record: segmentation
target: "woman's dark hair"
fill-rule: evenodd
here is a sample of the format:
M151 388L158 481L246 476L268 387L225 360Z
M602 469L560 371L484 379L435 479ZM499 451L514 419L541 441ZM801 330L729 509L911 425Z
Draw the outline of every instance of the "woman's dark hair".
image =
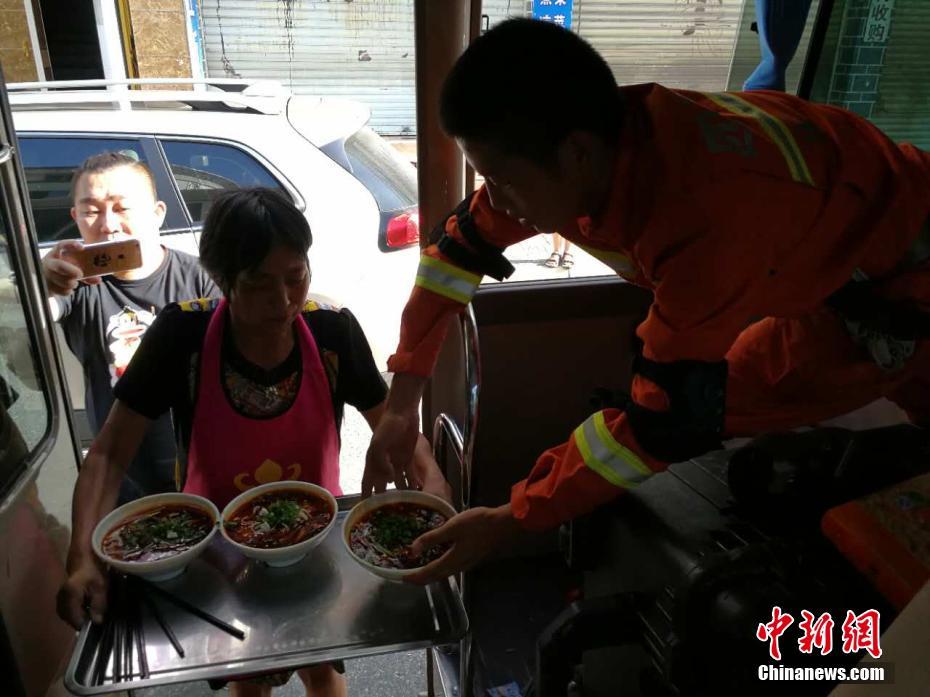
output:
M215 198L205 220L199 246L201 264L227 297L240 273L257 269L274 246L283 245L305 256L312 243L312 234L307 220L285 193L270 188L249 188L224 192Z
M592 46L570 31L551 23L528 19L512 19L499 24L473 42L458 60L445 80L440 97L440 118L443 129L450 136L480 141L512 155L519 155L540 163L552 163L558 146L570 132L577 130L592 132L612 145L617 139L622 113L621 97L614 77L608 65Z

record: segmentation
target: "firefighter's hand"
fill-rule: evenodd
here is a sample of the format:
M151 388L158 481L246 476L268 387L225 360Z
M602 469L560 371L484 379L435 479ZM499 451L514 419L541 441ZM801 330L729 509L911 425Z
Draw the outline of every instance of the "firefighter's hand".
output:
M452 543L452 547L441 557L405 578L407 582L423 585L444 579L449 576L475 567L490 557L511 547L524 533L512 514L511 508L508 504L495 508L482 507L469 509L455 516L441 526L419 537L412 545L415 554L435 546Z
M96 624L102 623L106 609L107 599L107 579L104 570L96 559L89 559L74 568L59 591L57 598L57 610L60 617L74 628L79 630L89 617Z
M81 268L68 260L69 252L78 251L83 248L83 243L79 240L66 240L58 243L53 248L42 260L42 271L49 290L52 294L62 296L70 295L77 287L83 275ZM84 280L88 284L100 283L100 279L96 277Z
M419 488L422 483L413 465L413 457L419 434L419 423L416 410L397 412L387 409L374 430L366 458L366 462L362 482L362 497L368 497L372 492L379 493L385 491L387 483L393 481L398 489Z

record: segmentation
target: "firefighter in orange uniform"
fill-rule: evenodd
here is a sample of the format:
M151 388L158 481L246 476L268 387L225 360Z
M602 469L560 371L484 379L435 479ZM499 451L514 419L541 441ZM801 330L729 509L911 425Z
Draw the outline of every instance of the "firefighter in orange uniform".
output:
M719 448L722 438L801 426L846 413L885 396L899 404L916 424L930 424L930 235L930 155L909 145L896 145L866 120L846 111L776 92L708 93L667 89L655 84L617 88L609 67L591 47L569 31L531 20L513 20L499 25L471 44L447 77L441 100L442 123L486 183L448 218L439 242L425 250L403 318L399 348L388 364L395 374L385 415L375 433L367 457L362 493L382 490L389 480L408 486L419 402L451 317L464 310L484 274L503 279L511 270L502 249L539 233L557 231L632 282L650 288L655 296L647 317L636 331L643 348L635 360L631 400L591 415L563 444L542 454L504 507L469 509L417 544L455 543L451 551L413 578L423 583L469 567L512 540L520 528L545 529L596 508L673 463Z

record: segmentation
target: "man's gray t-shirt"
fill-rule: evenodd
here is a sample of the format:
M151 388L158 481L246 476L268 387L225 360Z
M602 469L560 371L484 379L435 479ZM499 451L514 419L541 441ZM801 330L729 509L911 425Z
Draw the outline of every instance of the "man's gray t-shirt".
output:
M112 388L123 373L146 331L162 308L173 302L206 297L219 297L220 291L202 269L197 258L169 248L162 265L151 275L143 279L123 281L111 275L102 277L100 285L80 285L74 293L66 297L56 297L60 310L60 321L68 346L83 366L85 390L85 407L93 434L97 434L105 421L114 401ZM144 495L174 490L176 448L170 416L166 414L151 424L121 487L120 502Z

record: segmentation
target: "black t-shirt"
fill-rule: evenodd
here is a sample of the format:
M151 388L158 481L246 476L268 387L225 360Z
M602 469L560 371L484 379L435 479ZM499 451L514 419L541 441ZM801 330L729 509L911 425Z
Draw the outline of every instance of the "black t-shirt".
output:
M114 401L113 387L128 365L143 336L163 308L172 302L220 295L219 290L201 267L196 257L168 248L164 261L154 273L142 280L121 280L111 275L102 277L100 285L81 285L68 297L56 297L60 311L60 322L68 346L83 366L85 390L85 406L91 427L95 435L100 431ZM131 464L120 495L122 501L139 496L175 489L175 449L171 420L167 416L150 425L141 449Z
M166 307L148 331L130 366L115 387L115 396L132 409L154 420L170 411L174 420L176 438L183 471L190 442L194 409L198 387L201 350L216 302L172 304ZM318 303L309 303L302 316L315 340L329 382L337 430L341 424L345 403L363 412L374 407L386 398L387 387L374 361L368 341L354 316L346 309L337 309ZM279 367L259 376L260 368L243 364L244 359L231 348L233 343L224 338L221 357L224 371L228 368L252 381L270 384L278 382L300 365L299 348Z

